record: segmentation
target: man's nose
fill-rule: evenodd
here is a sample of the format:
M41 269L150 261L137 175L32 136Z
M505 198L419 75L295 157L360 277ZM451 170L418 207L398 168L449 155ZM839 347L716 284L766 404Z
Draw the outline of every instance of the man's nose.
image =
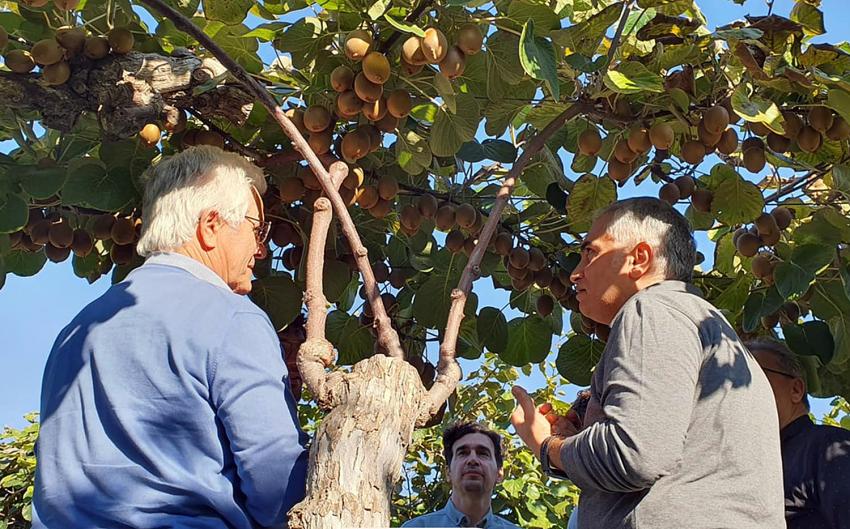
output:
M265 259L268 254L268 249L266 245L264 244L259 244L256 251L254 255L256 259Z
M576 266L576 268L571 272L570 276L570 280L572 283L576 283L582 276L583 266L584 265L580 264Z

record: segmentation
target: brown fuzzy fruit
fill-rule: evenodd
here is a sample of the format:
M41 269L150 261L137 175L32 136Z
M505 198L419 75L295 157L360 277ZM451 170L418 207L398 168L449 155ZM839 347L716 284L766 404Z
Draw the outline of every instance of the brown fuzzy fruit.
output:
M611 179L619 183L625 182L630 176L633 169L631 164L625 164L615 159L610 159L608 165L608 174Z
M687 163L696 165L702 162L705 156L705 147L701 142L694 140L688 140L682 145L681 158Z
M619 140L615 145L613 152L613 157L625 164L631 164L638 157L637 153L631 150L626 140Z
M768 213L763 213L755 219L754 223L760 236L779 231L778 224L773 216Z
M105 213L95 217L91 230L94 237L100 240L106 240L111 239L111 229L115 222L115 216Z
M353 90L348 90L337 95L336 102L336 108L339 115L345 118L352 118L357 116L363 108L363 102L356 94Z
M366 102L375 102L382 96L383 90L383 86L372 82L361 72L355 76L354 85L354 89L359 98Z
M649 151L652 147L652 143L649 137L648 131L642 127L635 127L630 130L627 140L628 145L631 150L636 153L643 154Z
M460 76L464 73L466 64L466 56L462 50L456 46L451 46L439 64L440 72L449 79L454 79Z
M481 51L483 40L483 34L477 25L473 24L465 24L460 28L456 37L457 45L466 55L473 55Z
M309 133L304 124L304 117L305 111L299 108L293 108L283 112L293 123L302 135L305 136Z
M159 142L161 133L160 129L158 125L151 123L147 123L142 129L139 133L141 140L148 145L152 146Z
M764 141L760 138L752 136L747 138L742 142L741 147L742 152L746 152L750 150L759 150L763 151L765 147Z
M834 118L831 109L821 106L815 106L810 109L808 116L809 125L819 132L824 133L832 127Z
M456 208L455 213L455 221L461 228L468 229L474 225L477 217L477 212L474 207L467 203L463 203Z
M134 41L134 36L127 28L113 28L108 35L108 41L113 53L120 54L125 54L129 52L133 49Z
M382 96L377 101L363 104L362 113L364 117L374 122L380 121L386 115L388 110L387 108L386 99Z
M35 68L35 62L29 52L24 50L16 49L6 53L4 57L5 64L13 73L24 74L30 72Z
M544 294L537 298L536 306L536 310L540 317L545 317L549 316L552 312L554 308L554 301L552 297L546 294Z
M65 61L61 61L42 68L42 80L49 85L54 86L61 85L68 81L71 75L71 70L69 64Z
M400 61L401 66L404 73L407 77L413 76L419 73L423 70L424 66L423 64L415 65L411 64L406 61L402 58Z
M760 279L767 277L773 272L772 258L771 260L772 255L768 252L760 252L751 260L751 269L754 276Z
M70 247L57 247L49 243L44 246L44 250L45 254L49 260L55 263L61 262L67 259L70 255L71 251Z
M770 133L770 129L762 122L747 122L746 126L747 130L751 131L754 135L759 136L765 136Z
M378 191L381 198L385 200L394 200L398 194L399 190L399 185L397 180L393 176L387 175L383 175L378 182Z
M792 210L784 206L779 206L772 210L771 213L775 220L779 230L783 230L787 229L790 225L793 219L794 215Z
M47 244L49 241L49 232L52 225L51 221L46 219L42 219L31 226L29 235L32 241L37 244Z
M81 28L67 26L58 29L55 35L56 41L71 54L77 54L82 52L85 45L86 39L85 31Z
M791 145L791 140L781 135L771 132L766 138L768 147L774 152L779 153L783 153L788 152Z
M395 132L399 125L399 119L393 116L387 112L382 119L374 123L377 129L383 132L390 133Z
M447 53L449 48L447 40L444 34L438 28L427 28L424 35L420 40L420 45L422 52L429 64L439 64L443 59Z
M342 185L348 189L355 190L359 188L363 185L365 178L365 174L362 168L354 166L350 167L348 173L345 178Z
M523 269L528 267L530 260L530 255L528 251L521 247L517 247L512 249L509 255L509 261L512 267Z
M463 248L466 239L464 235L461 231L457 229L452 229L447 235L445 241L445 245L451 252L456 253L460 252Z
M437 210L435 217L435 226L441 231L446 231L452 228L455 223L455 209L453 205L449 204L442 204Z
M418 208L409 204L403 207L399 215L399 220L402 226L413 232L419 231L422 221L422 216L419 211Z
M505 232L501 232L495 237L494 242L494 248L497 254L503 256L508 256L513 248L513 239L510 234Z
M415 36L411 36L403 43L401 54L403 61L412 66L422 66L428 62L421 48L421 39Z
M109 42L105 37L97 36L91 36L86 39L83 52L86 57L93 60L101 59L105 57L109 54L110 48Z
M131 262L135 254L135 245L131 244L124 245L114 244L110 250L110 258L115 265L124 265Z
M545 255L539 248L535 247L531 247L529 250L529 261L528 268L533 271L537 272L543 269L546 265L546 259Z
M79 228L73 231L71 248L74 254L79 257L85 257L90 254L94 246L92 236L86 231Z
M850 125L846 120L839 116L836 116L830 129L826 132L826 136L833 141L843 141L850 138Z
M674 182L678 189L680 193L680 199L686 199L691 197L695 189L696 185L694 180L691 176L683 175L677 178L676 178Z
M756 255L761 244L761 242L757 236L749 232L743 234L737 239L736 246L737 251L743 256L748 257L752 257Z
M301 179L297 177L290 176L283 179L279 185L279 193L281 201L288 203L291 203L301 199L304 195L306 191L305 187Z
M720 140L722 132L717 134L709 132L705 127L703 122L700 122L698 126L698 138L701 143L707 148L713 149L717 144Z
M729 128L722 133L719 141L716 146L717 151L725 155L729 155L736 151L738 147L738 136L736 130Z
M299 166L298 170L298 174L305 188L312 191L318 191L322 189L321 183L309 166ZM310 193L304 193L308 195Z
M678 202L681 197L681 193L678 187L675 183L669 182L663 185L659 190L659 198L664 201L672 205L674 205Z
M730 122L730 117L726 108L721 105L716 105L705 112L702 120L706 130L711 133L716 135L722 133L728 126Z
M202 129L198 129L194 138L195 145L207 145L217 147L223 150L224 146L224 137L219 133L215 131Z
M602 144L602 139L598 130L594 127L587 129L581 133L578 139L578 149L581 154L588 156L595 156L600 151Z
M353 89L353 86L355 74L347 65L339 65L331 73L330 80L333 90L340 93Z
M377 188L371 185L367 185L362 188L357 200L357 204L362 208L367 210L375 206L380 199Z
M819 149L822 144L822 136L817 130L810 126L806 126L801 129L797 138L797 143L802 150L809 153L813 153Z
M549 288L555 280L552 271L549 267L545 267L534 273L534 283L541 288Z
M700 212L707 213L711 211L711 209L713 198L713 194L710 190L701 188L694 189L691 199L694 209Z
M400 119L405 117L409 114L412 107L412 101L409 92L403 89L396 89L390 93L387 99L387 108L389 113L393 116Z
M368 54L373 42L372 37L369 33L363 30L356 30L349 33L345 42L344 49L346 56L351 60L356 61L360 61Z
M389 278L389 268L385 262L379 261L371 265L376 283L385 283Z
M325 154L329 152L333 141L333 129L329 127L329 128L323 131L311 133L308 138L308 144L317 155Z
M48 240L51 245L60 248L66 248L70 247L73 241L73 230L67 221L61 218L60 221L53 223L50 227L48 234Z
M34 44L31 49L30 54L37 64L45 66L57 63L65 58L65 49L57 42L55 38L50 38L41 40Z
M749 171L753 173L757 173L764 169L766 163L766 159L764 150L754 148L743 151L743 166Z
M383 85L389 78L391 71L389 62L384 54L376 51L371 51L363 58L363 73L368 80L379 85Z
M381 219L385 217L391 211L393 206L393 202L382 199L379 199L376 205L368 210L369 214L376 218Z
M429 193L425 193L418 198L417 205L419 211L424 218L433 218L436 214L438 207L437 199Z
M670 148L675 138L674 132L671 126L666 123L657 123L649 129L649 136L652 143L657 149L666 150Z
M794 141L804 126L803 122L797 114L790 111L782 111L782 115L784 120L784 129L785 131L784 136Z
M369 124L364 124L357 127L364 131L368 136L370 140L370 152L374 152L381 147L383 142L383 138L381 132L375 125Z
M304 125L307 130L314 133L324 131L330 126L331 120L331 115L327 108L317 105L312 105L304 112Z
M124 217L120 217L115 220L110 232L111 238L117 245L126 245L132 243L135 237L135 230L133 218Z

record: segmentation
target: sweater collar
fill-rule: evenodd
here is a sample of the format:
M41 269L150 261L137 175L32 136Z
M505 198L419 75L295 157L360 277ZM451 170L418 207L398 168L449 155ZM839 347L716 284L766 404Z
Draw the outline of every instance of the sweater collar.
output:
M216 274L209 268L200 262L187 256L173 252L158 252L150 255L146 260L144 265L158 265L176 267L184 270L190 273L199 279L207 282L215 286L231 291L231 290L221 277Z

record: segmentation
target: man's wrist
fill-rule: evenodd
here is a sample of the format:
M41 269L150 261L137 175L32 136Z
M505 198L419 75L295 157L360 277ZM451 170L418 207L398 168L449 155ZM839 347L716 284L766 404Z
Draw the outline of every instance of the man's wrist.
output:
M540 456L542 471L547 475L555 478L564 479L568 476L561 470L560 451L564 441L564 436L552 435L545 439L541 445Z

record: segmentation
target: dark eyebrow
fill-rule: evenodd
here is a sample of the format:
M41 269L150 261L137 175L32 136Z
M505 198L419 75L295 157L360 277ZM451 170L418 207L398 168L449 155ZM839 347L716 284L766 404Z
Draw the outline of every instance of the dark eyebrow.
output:
M583 240L580 244L580 251L584 251L591 243L591 242L587 240Z

